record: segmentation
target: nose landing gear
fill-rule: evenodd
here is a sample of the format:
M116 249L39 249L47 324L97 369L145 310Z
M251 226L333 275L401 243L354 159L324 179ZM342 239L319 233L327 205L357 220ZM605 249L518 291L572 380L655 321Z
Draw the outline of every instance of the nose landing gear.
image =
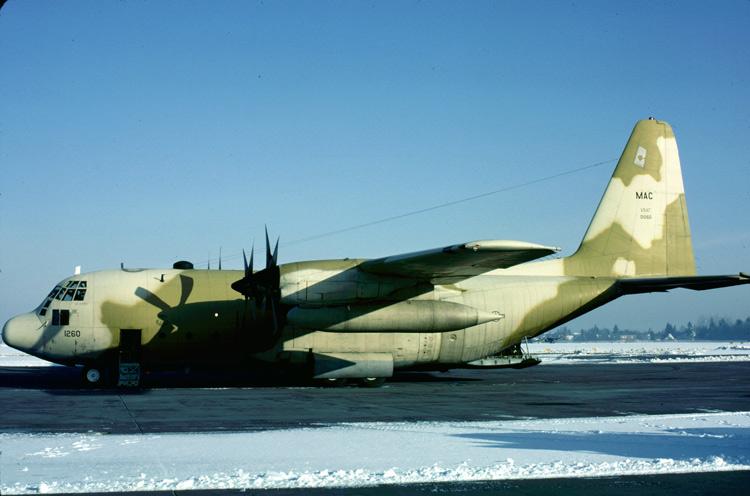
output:
M102 375L101 371L97 368L93 367L87 367L84 369L83 376L84 382L88 385L99 385L103 382L102 379Z
M82 372L82 381L85 387L110 387L115 384L116 372L112 367L108 367L103 364L99 363L85 366Z

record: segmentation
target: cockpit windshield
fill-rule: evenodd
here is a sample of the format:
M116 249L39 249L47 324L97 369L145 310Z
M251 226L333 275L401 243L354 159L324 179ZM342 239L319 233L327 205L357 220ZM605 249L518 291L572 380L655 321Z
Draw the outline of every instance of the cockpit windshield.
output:
M45 316L50 305L53 299L66 302L72 301L77 302L81 302L85 300L87 288L87 281L83 280L68 280L63 287L63 285L58 285L49 293L39 311L39 316Z

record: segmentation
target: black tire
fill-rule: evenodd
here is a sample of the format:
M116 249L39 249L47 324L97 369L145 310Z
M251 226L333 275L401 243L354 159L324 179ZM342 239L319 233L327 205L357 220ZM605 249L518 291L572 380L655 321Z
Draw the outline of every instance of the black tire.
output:
M377 388L383 386L386 381L386 378L378 377L370 377L368 378L364 378L360 379L360 383L362 387L373 388Z
M105 366L101 364L96 364L94 365L88 365L83 368L82 375L82 381L85 387L94 388L112 387L116 382L116 371L110 367Z
M103 368L98 366L85 366L82 372L82 380L85 386L90 387L101 387L105 383L104 372Z

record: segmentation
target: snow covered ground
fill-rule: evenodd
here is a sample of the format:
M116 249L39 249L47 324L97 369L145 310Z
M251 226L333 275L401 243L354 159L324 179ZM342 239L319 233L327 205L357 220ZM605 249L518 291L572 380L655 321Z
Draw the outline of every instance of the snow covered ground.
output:
M350 423L278 431L144 435L62 434L0 434L2 450L0 492L4 494L173 489L331 487L428 482L677 473L750 469L750 412L717 413L592 418L436 423Z
M557 342L552 343L534 342L529 344L529 352L542 360L542 364L615 363L664 363L730 361L750 361L750 343L746 342L670 341L645 341L643 342Z
M0 340L0 366L45 366L54 365L53 363L28 355L8 346Z
M0 494L240 488L342 487L431 482L652 474L738 470L750 470L750 412L710 412L695 414L647 415L618 417L468 422L348 423L298 429L227 433L183 433L132 435L110 435L91 432L66 434L24 433L0 433ZM529 349L546 363L612 363L750 360L750 343L707 342L561 343L532 343ZM0 366L52 365L0 344Z

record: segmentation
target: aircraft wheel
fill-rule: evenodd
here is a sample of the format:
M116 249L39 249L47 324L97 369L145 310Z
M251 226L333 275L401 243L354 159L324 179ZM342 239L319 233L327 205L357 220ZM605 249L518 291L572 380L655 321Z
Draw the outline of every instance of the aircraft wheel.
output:
M110 367L99 365L92 365L84 367L82 375L82 382L87 387L111 387L116 385L116 371Z
M83 379L84 383L88 386L101 386L104 382L104 377L103 373L101 369L97 367L85 367L83 371Z
M374 388L381 387L385 382L387 378L377 377L370 377L361 379L361 386L370 388Z

